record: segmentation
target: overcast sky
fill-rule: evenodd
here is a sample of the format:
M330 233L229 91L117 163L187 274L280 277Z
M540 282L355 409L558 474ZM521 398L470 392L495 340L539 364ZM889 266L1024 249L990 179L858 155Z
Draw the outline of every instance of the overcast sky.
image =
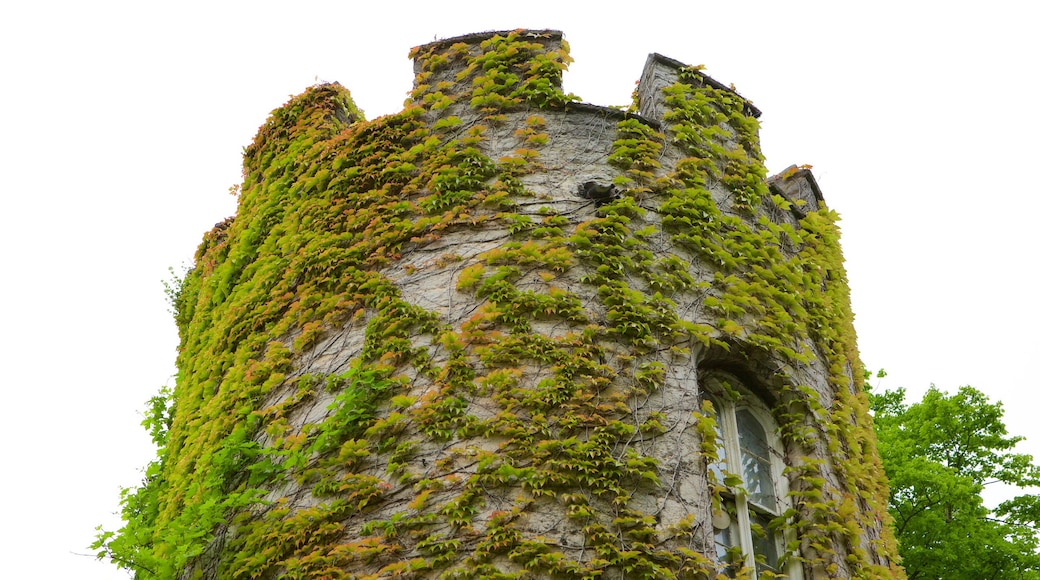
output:
M1019 449L1040 457L1040 382L1033 368L1040 359L1040 309L1036 294L1040 193L1037 178L1039 17L1033 2L890 2L850 3L710 2L514 2L504 9L494 2L197 2L23 1L0 6L0 241L5 265L0 283L0 356L4 401L0 409L0 494L4 499L0 543L5 549L5 578L122 579L127 575L85 556L96 525L117 526L118 488L136 484L153 452L140 422L144 403L174 372L176 332L162 293L168 267L187 266L203 233L235 210L228 188L240 182L241 153L270 111L318 80L343 83L370 119L399 110L413 79L408 48L440 38L487 30L554 28L564 31L575 59L563 87L591 104L626 106L648 53L657 52L690 64L705 64L708 75L736 89L762 109L762 145L771 173L793 164L811 164L829 205L840 213L862 358L870 368L890 371L881 387L905 386L916 400L931 382L948 392L968 383L1005 404L1010 432L1029 437Z

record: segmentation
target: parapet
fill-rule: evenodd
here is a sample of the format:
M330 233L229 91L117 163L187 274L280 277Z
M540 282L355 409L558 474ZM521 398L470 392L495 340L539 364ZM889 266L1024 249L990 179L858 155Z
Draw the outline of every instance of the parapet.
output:
M526 45L521 48L515 48L506 56L515 58L515 72L519 79L503 77L488 79L480 76L482 83L513 82L526 80L525 72L538 71L537 55L563 65L561 71L570 61L569 48L562 32L557 30L546 29L540 30L490 31L442 39L415 47L411 51L415 76L413 87L416 91L431 87L445 88L473 76L472 59L481 57L490 43L496 40L515 37ZM638 111L630 111L656 123L662 122L665 108L664 89L680 81L698 87L711 87L731 96L741 103L745 114L757 118L761 115L761 111L733 89L703 73L698 66L691 66L657 53L651 53L648 57L639 80L638 99ZM550 74L547 78L550 88L562 90L562 77ZM470 60L470 69L458 64Z
M698 87L711 87L730 94L742 102L745 114L757 118L761 116L761 111L750 102L742 97L733 89L703 73L698 66L691 66L657 53L652 53L648 57L639 82L638 96L639 110L642 116L662 121L665 108L663 89L673 85L677 82L683 82Z
M799 166L791 165L780 173L769 178L768 182L770 190L781 195L793 204L792 208L801 218L809 212L818 211L823 200L822 192L809 166Z
M439 40L415 47L410 51L415 75L413 89L419 91L423 87L432 87L439 90L467 80L478 82L477 90L489 88L488 85L522 82L536 75L550 83L548 88L561 89L561 78L558 74L540 75L546 71L540 69L537 57L564 64L560 70L570 61L567 44L561 31L553 30L517 30L513 31L492 31L470 34ZM508 60L511 66L506 71L490 77L478 73L500 64L500 59ZM501 54L487 50L494 42L510 39L511 50Z

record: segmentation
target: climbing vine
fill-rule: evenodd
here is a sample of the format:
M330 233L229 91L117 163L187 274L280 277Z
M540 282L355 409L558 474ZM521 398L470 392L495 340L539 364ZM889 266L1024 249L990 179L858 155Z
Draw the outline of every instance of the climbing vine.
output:
M597 577L714 578L721 568L695 515L664 525L643 500L671 486L654 446L667 438L679 419L647 403L678 384L668 369L710 349L768 352L779 361L777 418L792 449L805 450L792 465L795 510L784 522L802 541L788 556L835 573L841 559L855 577L898 577L887 530L876 547L862 544L862 529L885 514L884 486L862 395L834 214L824 209L777 221L773 209L792 217L791 202L768 188L754 120L737 94L706 84L698 71L684 68L663 92L667 111L660 123L618 111L609 112L612 135L604 156L615 195L598 201L548 196L530 180L550 170L559 119L574 113L575 99L559 85L570 58L561 35L550 31L517 31L452 39L412 49L418 72L409 102L402 112L366 122L345 89L335 84L316 85L272 113L245 154L238 213L206 234L174 301L181 338L176 389L153 400L146 423L160 449L141 486L123 493L124 528L99 533L96 550L142 578L326 578L408 576L459 578ZM446 292L467 308L452 316L409 299L402 279L448 271ZM308 363L338 337L357 337L356 348L335 372L312 372ZM697 403L692 414L701 478L714 446L711 415ZM825 364L832 401L783 370ZM463 232L494 233L496 243L478 252L438 250ZM421 251L437 255L422 265L409 258ZM531 531L536 521L554 521L553 530ZM834 488L824 471L832 468L842 484Z

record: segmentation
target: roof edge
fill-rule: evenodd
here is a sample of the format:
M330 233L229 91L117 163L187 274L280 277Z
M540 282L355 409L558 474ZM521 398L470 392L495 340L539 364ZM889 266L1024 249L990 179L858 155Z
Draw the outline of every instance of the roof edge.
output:
M749 99L743 96L733 88L727 86L708 75L702 72L696 67L687 64L670 57L655 52L648 56L647 67L651 62L656 61L666 66L677 69L682 69L695 75L707 86L730 93L737 97L744 103L746 112L758 119L762 113Z
M531 38L544 38L562 40L564 36L562 31L553 29L541 29L537 30L518 28L519 29L477 32L441 39L436 39L431 42L413 47L412 52L449 47L454 44L459 43L474 44L491 38L495 36L506 36L515 32Z

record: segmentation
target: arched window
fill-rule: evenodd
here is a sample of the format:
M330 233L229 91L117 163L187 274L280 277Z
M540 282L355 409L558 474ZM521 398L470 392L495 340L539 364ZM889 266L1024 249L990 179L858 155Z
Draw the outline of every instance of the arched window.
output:
M727 573L733 574L742 562L750 570L752 579L782 574L791 579L801 579L800 566L782 566L781 559L785 552L787 541L783 531L769 526L788 508L787 483L784 474L784 457L778 434L778 428L767 407L734 377L727 374L713 373L704 380L703 397L711 402L716 426L717 460L709 464L710 477L722 487L722 505L714 513L712 519L717 554L721 562L730 562Z

